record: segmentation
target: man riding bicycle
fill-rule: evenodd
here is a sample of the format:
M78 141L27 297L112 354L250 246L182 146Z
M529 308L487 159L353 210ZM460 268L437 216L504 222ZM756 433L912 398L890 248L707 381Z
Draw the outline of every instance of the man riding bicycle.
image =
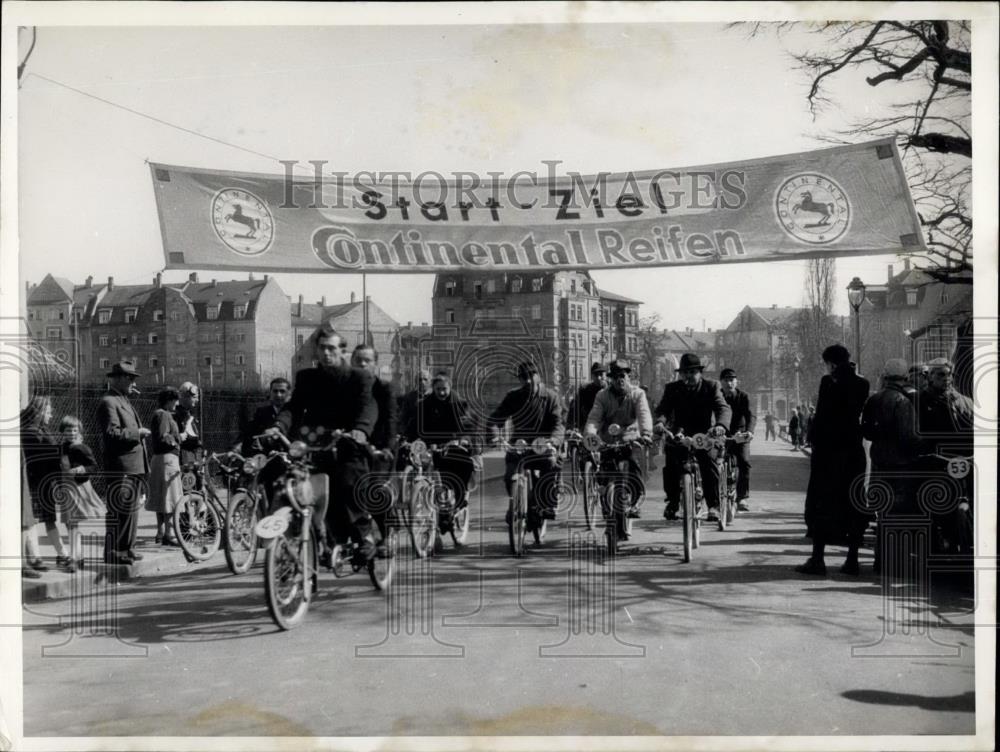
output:
M708 433L715 436L724 436L732 419L732 412L717 382L702 377L703 367L697 354L687 353L682 356L676 372L681 378L666 385L661 399L655 410L659 425L671 433L682 431L688 438L698 433ZM666 519L675 521L680 502L680 487L686 450L666 444L663 477L667 505L664 514ZM704 496L709 509L708 517L710 521L718 519L719 497L721 474L718 465L704 452L697 452L696 456L702 477Z
M731 442L726 449L734 454L738 469L736 496L739 511L749 511L750 443L756 423L756 418L751 409L749 395L738 388L738 380L735 370L731 368L724 368L720 375L720 380L724 397L732 412L732 418L726 435L732 437L738 433L747 434L746 441L739 443Z
M537 509L542 519L554 519L558 505L559 481L561 462L556 449L562 440L564 429L558 396L543 385L536 366L527 360L517 367L517 374L523 385L506 393L500 404L487 419L495 440L500 444L500 431L509 418L512 423L511 441L524 440L530 444L540 437L550 444L549 451L544 454L532 454L521 456L511 452L506 453L504 480L507 493L511 493L513 478L520 468L540 470L540 477L535 489L535 501Z
M579 389L571 401L568 409L566 422L569 429L574 429L582 432L584 428L598 393L607 386L607 369L602 363L594 362L591 368L592 381Z
M585 435L598 435L606 443L639 438L644 444L652 441L653 420L645 393L641 388L630 383L631 369L625 361L617 360L610 365L610 382L607 388L599 391L586 421L584 431ZM642 448L637 446L632 448L632 456L629 462L629 483L633 504L628 516L639 517L639 508L645 492L645 480L642 468ZM611 436L607 429L613 424L617 424L623 429L620 437Z
M317 506L315 516L319 540L323 543L344 542L352 529L367 559L375 555L376 530L372 519L356 497L355 488L368 471L368 454L364 447L376 424L377 407L373 394L373 377L367 370L350 367L347 360L346 341L328 325L323 325L313 335L318 366L297 372L291 400L285 404L269 433L279 432L290 439L320 442L333 431L342 430L345 435L336 445L336 457L330 452L315 453L312 458L316 472L329 475L331 501L322 500Z
M467 439L473 427L466 402L452 391L450 377L444 373L439 373L432 379L432 391L417 402L414 421L406 429L407 439L411 441L419 438L429 444L440 444ZM442 482L454 495L456 509L460 509L467 505L467 488L475 467L471 446L467 449L450 447L443 450L435 460L435 469L439 472Z

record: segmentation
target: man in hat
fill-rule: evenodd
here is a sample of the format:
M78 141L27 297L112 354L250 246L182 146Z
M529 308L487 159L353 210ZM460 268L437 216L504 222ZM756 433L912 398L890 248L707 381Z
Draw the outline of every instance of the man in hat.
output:
M591 367L591 382L580 387L570 404L567 416L567 427L578 430L582 432L598 393L607 386L607 369L602 363L594 362Z
M732 412L717 382L702 378L703 367L697 354L687 353L682 356L676 372L681 378L666 385L661 399L655 410L659 424L672 433L682 432L689 437L698 433L710 433L723 436L731 423ZM684 451L667 445L663 475L667 506L663 515L669 520L676 519L680 501L680 483L683 471ZM718 520L720 473L717 464L704 452L695 452L701 472L705 500L709 508L709 520Z
M631 370L626 360L616 360L610 365L610 385L598 393L585 423L584 433L588 435L599 435L604 442L614 442L620 440L638 439L645 444L651 443L653 423L646 395L642 388L629 383ZM630 516L639 517L638 509L645 494L645 480L642 469L642 447L633 446L631 459L629 463L629 482L633 505L629 511ZM622 428L621 437L613 437L608 434L608 428L614 423Z
M507 392L500 404L489 416L488 423L493 432L495 440L499 442L500 431L509 419L512 424L511 441L524 440L530 444L539 438L546 440L550 449L545 455L531 454L521 456L508 452L505 459L504 481L508 495L511 491L513 477L522 461L525 469L538 468L542 473L535 488L534 496L538 511L543 519L554 519L558 504L560 461L557 449L563 437L564 429L558 395L547 388L542 382L536 366L529 360L517 365L517 376L523 385Z
M727 435L731 437L738 433L748 433L747 439L744 443L728 442L727 451L733 453L737 461L738 473L736 493L739 511L749 511L750 445L757 420L751 409L748 394L738 388L738 379L735 370L731 368L724 368L720 375L720 380L724 397L732 412L732 417Z
M408 434L411 429L411 423L416 422L417 404L420 399L430 394L432 381L430 372L422 368L417 375L415 388L406 394L400 399L398 412L399 416L399 425L402 431Z
M174 414L174 418L180 431L180 460L181 466L194 463L201 459L203 447L200 422L196 413L196 409L200 400L200 389L194 382L186 381L181 384L178 390L179 398Z
M144 557L135 550L139 502L145 491L149 462L144 440L152 432L143 426L141 418L129 399L129 395L139 393L134 383L140 376L131 360L122 360L114 365L108 374L109 388L99 403L97 415L103 441L105 470L107 474L107 506L104 560L108 564L130 565Z

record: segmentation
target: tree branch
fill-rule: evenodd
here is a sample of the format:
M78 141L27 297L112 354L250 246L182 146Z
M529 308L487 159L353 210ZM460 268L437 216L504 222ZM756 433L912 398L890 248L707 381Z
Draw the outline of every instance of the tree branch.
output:
M972 157L972 144L971 139L958 137L940 133L915 134L908 137L908 145L929 150L934 152L959 154L968 157Z

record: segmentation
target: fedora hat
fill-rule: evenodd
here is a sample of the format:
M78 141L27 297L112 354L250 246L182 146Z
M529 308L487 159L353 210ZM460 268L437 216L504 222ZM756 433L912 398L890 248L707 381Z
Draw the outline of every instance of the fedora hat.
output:
M608 369L603 363L598 362L594 362L591 367L590 372L592 375L600 373L606 373Z
M106 374L108 377L125 376L139 377L141 374L137 372L133 361L123 359L113 365L110 371Z
M627 361L621 359L617 359L610 364L610 375L613 376L618 375L623 373L627 374L631 373L631 369Z
M678 372L690 369L696 369L703 370L704 368L698 355L691 353L684 353L680 360L679 366L674 372Z

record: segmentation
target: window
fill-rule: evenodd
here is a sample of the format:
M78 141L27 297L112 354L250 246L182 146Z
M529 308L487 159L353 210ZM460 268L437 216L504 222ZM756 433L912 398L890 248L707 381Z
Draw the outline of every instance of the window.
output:
M101 358L100 361L100 366L103 370L110 367L110 359L106 358Z
M531 287L533 292L538 292L542 291L543 281L541 277L536 277L531 280Z
M532 305L531 308L531 313L532 319L537 320L541 319L541 305Z
M223 360L221 355L218 355L214 356L213 361L215 365L221 365L223 364Z
M445 309L445 323L455 323L455 313L454 309Z
M126 324L132 323L136 320L137 316L138 308L129 308L125 310L124 319Z
M449 297L454 297L456 293L457 286L455 281L451 280L445 283L445 295Z
M591 308L591 323L595 325L598 323L598 312L597 308Z
M522 288L523 280L519 277L514 277L511 281L511 293L517 293L521 292Z
M571 279L570 282L570 291L574 293L577 292L577 284L575 279Z
M57 321L61 318L58 310L54 309L49 310L48 320L53 321Z
M186 366L186 357L182 356L180 356L176 358L176 365L180 367L182 367Z
M78 323L82 321L83 315L81 309L75 307L72 314L72 321L76 322Z
M136 346L139 342L139 337L137 334L133 334L132 336L131 334L131 343Z
M150 367L158 367L159 363L158 357L152 356L148 358L148 363Z
M217 304L207 306L206 311L206 315L208 320L214 320L218 319L219 313L219 305Z
M99 337L99 345L103 347L109 346L109 335L103 335Z
M244 318L246 314L247 308L246 304L238 304L234 306L234 319L240 319Z
M186 342L186 335L181 333L176 335L175 340L177 343L182 344Z
M906 303L909 307L917 304L917 289L906 289Z
M245 354L241 353L237 353L235 356L235 365L245 365L246 361Z
M160 322L164 320L164 311L158 309L153 311L152 320L155 322Z
M46 327L46 337L49 339L55 339L57 340L62 338L62 329L59 327Z
M609 309L605 308L603 310L603 325L609 325L610 321L610 313Z
M304 334L296 334L296 347L298 348L303 347L305 338Z
M148 336L148 344L157 344L158 342L158 335L154 333L149 333Z
M171 311L169 316L171 321L178 321L179 319L179 313L176 311Z
M121 335L119 340L121 345L127 345L129 340L128 336L123 334L124 335Z
M493 279L488 279L486 287L488 294L494 294L496 291L496 281Z
M598 339L597 335L592 335L591 340L591 348L595 351L597 350L598 344Z
M35 311L32 309L28 311L28 320L35 320Z
M59 309L58 313L58 317L57 317L59 321L65 320L65 311Z
M949 299L947 288L943 285L940 292L940 303L947 303Z
M207 366L211 366L212 362L212 360L211 356L205 356L204 359L204 364Z
M110 322L111 316L111 309L103 309L98 312L98 324L106 324Z
M246 343L246 333L237 333L232 336L234 342L242 343Z
M218 343L222 343L223 341L223 333L221 332L216 332L215 335L215 342Z
M483 283L479 281L475 281L473 285L474 294L476 298L482 298L483 292Z

